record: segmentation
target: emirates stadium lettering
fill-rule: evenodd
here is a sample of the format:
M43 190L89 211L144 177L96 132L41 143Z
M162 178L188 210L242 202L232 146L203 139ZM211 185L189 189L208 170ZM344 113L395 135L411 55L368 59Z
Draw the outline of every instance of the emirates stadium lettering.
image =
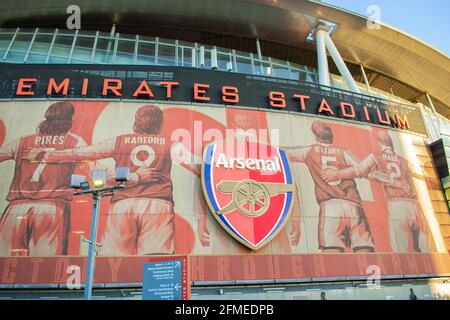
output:
M1 99L40 99L127 100L156 102L163 101L190 103L196 108L201 108L203 104L241 107L310 114L342 119L406 130L422 134L427 134L421 112L416 106L388 101L382 99L332 88L326 88L318 85L295 80L289 80L200 69L144 66L139 68L135 66L119 66L109 69L105 66L91 66L79 65L75 67L69 66L52 66L46 69L35 66L5 66L8 77L0 75L0 86L9 89L0 93ZM115 77L102 76L102 74L115 74ZM119 70L122 77L117 76Z

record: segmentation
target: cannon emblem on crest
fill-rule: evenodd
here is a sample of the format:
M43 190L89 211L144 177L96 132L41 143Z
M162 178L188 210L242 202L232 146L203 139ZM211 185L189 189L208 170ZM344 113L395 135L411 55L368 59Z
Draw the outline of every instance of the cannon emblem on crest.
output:
M266 183L248 179L249 180L238 181L222 180L217 186L217 188L221 193L226 194L232 193L232 201L222 209L217 212L220 215L229 213L237 209L243 214L250 217L257 217L263 215L269 207L271 197L281 193L291 192L295 192L295 185L291 184L277 183ZM248 209L246 206L248 203Z

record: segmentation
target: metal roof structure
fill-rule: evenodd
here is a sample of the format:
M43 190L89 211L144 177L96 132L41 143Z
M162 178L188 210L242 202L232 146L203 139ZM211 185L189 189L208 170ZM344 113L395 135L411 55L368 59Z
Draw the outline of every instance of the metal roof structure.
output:
M256 52L254 38L260 38L263 54L313 67L317 67L315 45L305 40L320 18L337 24L337 29L333 32L332 38L354 77L358 81L363 82L359 64L364 65L371 86L387 91L412 102L420 102L429 106L425 93L430 95L437 111L445 117L450 118L450 60L448 56L412 36L385 24L381 24L379 29L368 29L366 17L318 1L304 0L133 0L122 1L80 0L76 2L81 8L82 29L109 31L114 22L119 32L158 36L221 46L245 51ZM19 4L13 0L2 0L0 14L0 27L64 27L68 16L66 12L67 7L73 4L71 0L24 0ZM330 71L335 72L336 68L330 64Z

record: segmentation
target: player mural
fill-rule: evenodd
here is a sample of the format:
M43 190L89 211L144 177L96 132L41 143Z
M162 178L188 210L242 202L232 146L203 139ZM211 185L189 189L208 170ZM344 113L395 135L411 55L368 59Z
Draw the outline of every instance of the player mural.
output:
M51 151L83 146L85 143L81 137L71 132L72 120L75 111L73 105L69 102L57 102L49 106L45 113L45 118L38 126L35 134L25 136L0 148L0 161L15 160L14 176L6 199L9 203L0 221L0 255L4 256L13 255L30 255L34 256L67 254L67 238L70 227L70 206L71 192L67 187L75 167L75 163L54 163L50 164L34 161L28 161L23 158L27 153L29 148Z
M368 156L360 162L346 168L339 168L340 170L327 169L322 173L321 178L327 183L335 183L343 179L351 179L355 177L366 177L377 180L383 185L388 202L389 226L389 233L392 247L395 252L429 252L428 237L421 207L417 200L417 194L412 179L413 174L407 160L396 153L392 139L387 130L378 131L377 138L378 150Z
M433 254L445 254L443 232L437 219L442 194L429 183L436 179L426 147L426 139L422 136L373 126L290 113L170 103L89 101L14 101L0 103L0 178L4 186L0 191L0 256L0 274L9 265L2 263L17 256L74 258L87 255L81 236L89 234L91 205L88 198L78 197L74 200L69 185L71 173L89 175L93 169L107 170L110 176L116 166L128 166L131 170L131 180L126 183L126 188L102 200L99 224L99 259L124 259L107 263L105 268L125 266L141 256L183 254L193 256L193 280L204 281L246 279L251 280L281 278L352 276L366 272L365 260L377 265L384 261L383 274L408 272L418 275L422 270L403 270L415 264L424 269L431 268L434 262L398 262L400 255L414 254L407 259L434 259ZM269 199L271 207L288 193L291 197L291 214L277 228L278 233L269 241L255 241L249 249L227 233L208 207L201 185L201 168L205 146L231 138L271 146L287 155L292 176L288 191L276 194L270 189L262 205ZM243 200L233 190L238 184L244 193L251 185L240 185L241 180L252 179L257 170L242 178L231 167L223 179L234 183L222 186L218 193L223 199L220 209L226 208L232 199ZM281 179L273 181L261 174L257 182L284 183ZM122 273L129 277L141 270L140 266ZM231 220L234 213L230 211L222 214ZM238 231L247 232L244 225L239 225ZM36 270L30 264L23 270ZM241 211L250 210L247 202Z
M289 159L294 162L302 162L306 164L314 181L314 192L316 200L319 205L318 235L319 249L325 252L335 251L344 252L345 248L351 248L354 252L363 251L374 251L374 242L367 217L361 202L361 198L356 186L356 183L352 177L330 181L324 180L321 175L325 170L332 168L338 170L356 165L357 160L349 151L339 147L335 142L332 129L325 122L315 121L310 128L316 139L316 143L309 146L288 148Z
M174 234L173 221L174 217L171 173L172 161L179 163L198 175L200 174L199 166L200 160L194 161L193 155L180 143L172 143L170 132L160 132L164 121L164 113L157 105L144 105L137 110L133 127L134 133L119 136L94 145L80 148L57 151L43 150L39 148L32 149L24 158L31 161L38 160L42 163L69 163L108 158L113 158L117 167L130 167L131 175L130 181L126 183L126 189L118 191L112 196L106 229L102 242L101 253L107 255L141 255L163 253L167 254L174 253Z

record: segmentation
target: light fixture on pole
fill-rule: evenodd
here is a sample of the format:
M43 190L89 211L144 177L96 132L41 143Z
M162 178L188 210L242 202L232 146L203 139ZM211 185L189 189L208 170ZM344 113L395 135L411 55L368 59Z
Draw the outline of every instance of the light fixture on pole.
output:
M115 169L115 181L119 183L114 186L106 186L106 171L102 170L94 170L92 173L92 179L94 187L91 189L89 184L86 180L86 177L79 175L72 175L70 184L71 188L77 189L81 190L74 193L74 195L91 195L93 199L93 207L91 224L90 229L90 240L84 239L89 245L86 276L84 292L84 299L90 300L92 296L92 291L94 271L96 251L97 251L97 246L102 246L97 241L98 224L100 208L100 203L102 196L112 196L115 190L125 188L124 182L129 180L130 171L130 167L119 167Z

